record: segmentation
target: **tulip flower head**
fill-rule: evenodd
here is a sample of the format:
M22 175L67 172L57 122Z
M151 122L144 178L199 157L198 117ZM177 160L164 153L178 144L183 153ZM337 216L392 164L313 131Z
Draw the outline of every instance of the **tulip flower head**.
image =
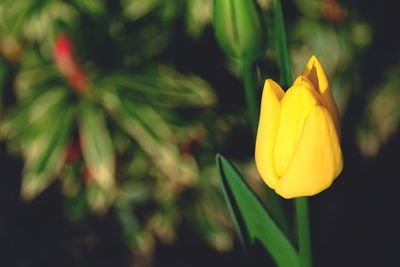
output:
M265 83L262 97L259 123L256 141L255 155L256 165L259 172L266 184L284 198L290 198L315 195L328 188L340 173L343 167L343 161L340 143L340 130L338 110L334 101L324 69L316 57L312 56L302 74L296 79L291 88L284 92L280 86L272 80L268 79Z

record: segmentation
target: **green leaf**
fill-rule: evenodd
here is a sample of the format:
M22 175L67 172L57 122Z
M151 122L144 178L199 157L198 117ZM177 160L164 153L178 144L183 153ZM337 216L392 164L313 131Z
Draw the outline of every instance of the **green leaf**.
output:
M80 107L79 130L83 156L91 178L96 182L95 185L89 184L89 204L96 210L104 210L112 201L115 191L115 181L114 177L115 167L115 154L111 138L102 112L89 102L82 102Z
M106 108L111 114L118 125L130 136L134 139L152 161L155 166L169 178L184 184L191 183L197 178L198 170L196 162L190 158L185 158L181 156L173 131L159 113L163 110L157 110L148 105L130 101L112 91L104 91L104 103Z
M222 184L225 198L237 229L240 240L246 251L250 253L256 248L257 244L261 244L270 254L279 267L294 267L299 266L299 258L296 250L287 237L281 230L252 190L248 186L235 168L228 160L217 154L216 159L217 167Z
M16 152L21 150L30 153L28 147L33 143L35 143L41 135L46 135L43 140L47 143L46 138L49 138L48 134L53 133L54 121L60 121L56 116L61 112L60 109L69 106L67 94L63 88L54 88L35 98L24 101L11 109L6 116L0 125L0 137L3 138L9 139L9 148Z
M0 58L0 109L3 102L5 90L5 88L7 73L7 67L4 61ZM0 111L1 113L1 109Z
M65 88L63 81L60 82L60 74L58 70L53 66L49 65L45 65L39 57L33 52L29 51L28 56L24 58L23 67L16 77L15 83L16 91L17 96L19 101L26 101L29 99L34 99L39 97L49 91L56 89L62 88L63 92L68 92L71 88Z
M76 0L74 1L79 10L85 12L90 15L95 16L99 16L104 15L105 9L106 9L104 1L94 0Z
M23 151L26 159L23 174L21 194L24 200L31 200L50 185L52 181L56 178L63 165L64 160L64 151L71 131L75 110L74 108L68 107L65 103L59 105L57 110L52 114L47 114L41 124L42 126L42 130L37 136L24 146Z
M78 12L72 5L63 1L54 1L50 0L36 1L24 1L24 2L9 0L2 0L0 3L0 15L1 19L0 24L5 30L13 35L25 40L29 40L42 41L51 36L55 32L56 32L60 24L71 26L77 21Z
M167 107L205 107L213 105L216 101L216 97L211 87L207 82L195 75L183 75L170 68L160 66L155 73L143 74L114 74L109 76L110 78L105 79L105 83L110 85L113 88L118 88L125 98L128 98L137 102L144 102Z
M280 0L275 0L274 5L274 20L276 35L277 42L278 58L280 69L280 73L281 75L280 79L280 83L286 88L290 87L292 80L292 76L290 60L290 55L287 43L287 40L285 26L282 9L281 2Z
M162 4L160 0L122 0L121 3L123 14L126 17L133 20L137 20L147 15Z
M134 249L143 251L147 251L153 247L154 243L154 239L153 235L148 232L141 224L140 220L136 216L134 211L134 207L130 201L119 195L115 202L113 210L119 223L121 227L122 233L122 237L127 246Z
M206 1L202 0L194 0L190 1L184 1L185 5L183 14L185 22L185 29L188 34L193 38L197 40L201 37L207 26L211 23L212 19L212 9L213 1L207 0Z
M220 192L214 188L214 185L204 185L202 196L195 197L194 201L185 207L184 212L189 221L195 228L201 238L218 251L227 251L231 249L233 245L233 238L231 233L226 226L227 210L222 211L220 207L224 207L224 200L220 196ZM203 174L200 179L204 180L210 178ZM211 175L208 171L206 175Z

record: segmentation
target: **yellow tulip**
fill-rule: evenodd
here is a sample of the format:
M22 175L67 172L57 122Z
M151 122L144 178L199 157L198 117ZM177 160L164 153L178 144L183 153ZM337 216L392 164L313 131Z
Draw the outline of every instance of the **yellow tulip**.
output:
M289 198L314 195L328 188L340 173L343 167L343 161L340 143L340 130L338 110L334 101L324 69L316 57L312 56L302 74L295 81L291 88L285 93L279 85L270 79L266 80L262 96L260 117L256 141L255 155L256 165L259 172L266 184L284 198Z

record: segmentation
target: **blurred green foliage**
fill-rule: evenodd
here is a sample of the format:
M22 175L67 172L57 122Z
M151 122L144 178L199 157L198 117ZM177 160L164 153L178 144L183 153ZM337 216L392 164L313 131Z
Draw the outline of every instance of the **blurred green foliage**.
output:
M156 58L168 45L175 20L183 15L188 35L197 39L209 21L206 14L199 16L197 8L208 9L212 1L148 1L130 0L122 1L117 5L101 1L78 0L74 1L47 0L43 1L0 1L0 37L3 44L3 58L0 62L0 81L2 90L12 90L15 100L6 101L0 128L1 137L8 141L9 152L22 155L24 162L21 193L22 198L30 202L57 179L61 182L67 218L73 221L81 220L90 212L104 214L111 206L119 219L127 245L145 252L152 249L157 239L170 244L176 237L176 230L183 220L191 221L204 238L215 248L225 250L232 246L232 236L227 228L229 224L210 171L214 159L198 161L192 147L198 145L204 153L212 155L213 149L206 140L208 134L202 120L207 119L205 112L216 104L216 95L208 83L195 74L179 72ZM179 114L183 111L202 115L204 119L189 121ZM8 78L14 81L6 87L5 82L9 68L13 70Z

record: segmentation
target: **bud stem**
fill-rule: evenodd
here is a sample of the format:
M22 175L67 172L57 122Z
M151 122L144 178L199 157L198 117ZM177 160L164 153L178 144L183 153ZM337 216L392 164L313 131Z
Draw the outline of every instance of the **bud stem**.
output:
M255 138L257 131L258 118L259 112L259 104L257 98L255 86L253 73L254 67L254 66L253 62L242 61L242 73L244 82L245 92L246 99L249 113L249 117L252 131Z
M286 29L283 14L282 8L280 0L274 0L274 16L276 36L277 44L278 56L278 60L280 71L280 82L284 88L289 88L293 82L291 70L290 57L290 52L288 46L286 34Z
M312 267L311 241L310 236L309 214L308 199L307 197L299 197L295 199L296 219L296 224L299 250L300 260L300 267Z

